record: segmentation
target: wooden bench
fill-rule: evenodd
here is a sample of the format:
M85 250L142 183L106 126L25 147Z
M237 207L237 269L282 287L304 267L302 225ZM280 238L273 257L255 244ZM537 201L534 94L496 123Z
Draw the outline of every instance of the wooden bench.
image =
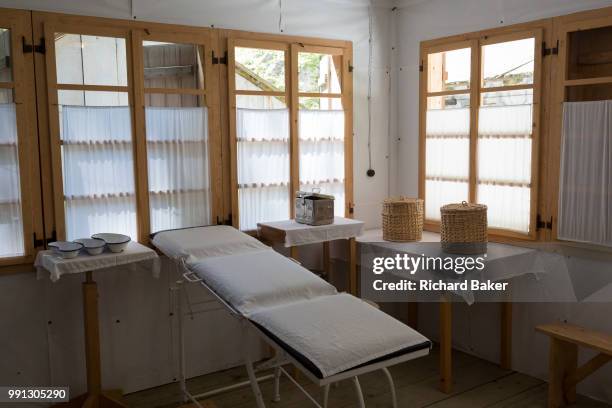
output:
M607 334L564 323L556 323L537 326L536 330L550 336L549 377L548 408L562 407L574 403L576 399L576 385L612 359L612 335ZM596 356L578 368L578 345L599 352Z

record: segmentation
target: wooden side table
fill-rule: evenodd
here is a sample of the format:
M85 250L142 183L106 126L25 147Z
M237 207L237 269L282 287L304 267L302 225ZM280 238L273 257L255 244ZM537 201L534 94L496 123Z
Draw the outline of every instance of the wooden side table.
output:
M272 244L277 243L289 248L291 257L297 260L299 255L298 247L303 245L323 243L323 260L324 270L328 275L331 271L330 252L330 241L344 239L348 240L349 282L349 292L356 296L358 292L356 237L363 233L364 222L336 216L333 224L314 226L298 223L294 220L290 220L258 223L258 234L260 239Z
M85 273L86 278L82 285L84 320L85 354L87 383L87 392L64 403L55 406L60 407L128 407L120 401L121 391L117 390L107 391L102 389L101 371L99 321L98 308L98 293L97 284L92 277L94 271L146 261L152 262L152 272L155 277L159 276L159 259L155 251L149 248L131 241L127 248L122 253L112 253L107 250L102 254L94 256L83 254L71 259L63 259L52 251L42 251L38 253L35 263L39 276L45 270L49 272L51 280L55 282L64 274Z

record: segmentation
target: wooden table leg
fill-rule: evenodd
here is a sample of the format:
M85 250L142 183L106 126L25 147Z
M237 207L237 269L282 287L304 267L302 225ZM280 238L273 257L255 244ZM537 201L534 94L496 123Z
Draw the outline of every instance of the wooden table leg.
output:
M500 364L501 368L509 370L512 368L512 302L501 302L501 311L500 352Z
M356 240L353 236L353 238L349 238L348 243L349 270L349 289L351 294L358 297L358 277L356 259Z
M413 329L416 330L418 329L418 303L416 302L408 302L407 306L408 306L407 324Z
M121 391L102 391L101 382L100 346L97 283L93 280L93 276L92 272L86 272L86 281L82 284L84 323L85 349L87 384L87 394L79 396L66 403L58 404L57 407L76 407L111 408L115 407L120 408L128 407L121 402L120 403Z
M101 392L101 380L99 330L98 311L98 297L97 284L92 277L92 272L87 272L86 276L86 280L83 284L83 295L85 342L85 349L86 365L88 394L93 395L99 395Z
M324 243L323 241L323 270L327 280L330 281L331 279L331 262L330 243L329 241L325 241Z
M452 390L452 303L445 295L439 304L440 322L440 388L443 393L450 393Z
M298 256L299 258L299 253L298 248L297 246L294 246L290 247L290 257L298 261L299 261Z
M549 362L549 381L548 404L548 408L556 408L565 406L573 403L576 399L576 388L575 384L571 387L564 387L564 381L575 373L577 366L577 345L555 338L551 338Z

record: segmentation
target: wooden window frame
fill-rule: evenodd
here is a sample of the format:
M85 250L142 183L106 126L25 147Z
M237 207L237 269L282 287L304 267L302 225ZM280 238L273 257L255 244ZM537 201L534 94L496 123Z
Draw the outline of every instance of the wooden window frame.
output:
M40 190L38 147L34 77L34 57L32 52L25 52L23 44L33 44L32 37L31 15L29 11L9 9L0 9L0 27L10 29L12 81L0 83L0 88L13 90L16 112L17 140L19 167L20 197L24 252L23 256L0 258L0 274L21 271L23 267L18 266L33 263L38 247L35 240L44 240L44 229L42 221L42 204Z
M53 198L45 201L44 210L45 227L47 231L55 231L54 239L65 239L65 223L63 195L63 185L59 131L59 118L57 110L57 89L127 92L131 110L137 233L137 240L145 245L150 243L150 221L144 100L145 93L199 94L206 95L206 104L209 110L209 162L211 197L211 222L221 222L223 215L223 190L222 167L223 156L221 144L219 68L212 65L212 53L218 53L218 31L208 28L93 17L87 17L45 12L32 12L34 37L53 39L53 32L63 32L125 38L126 46L127 86L115 86L56 84L55 43L47 40L46 55L37 54L36 77L42 86L37 87L38 120L41 145L41 167L48 170L42 172L43 196ZM148 40L198 44L204 47L204 58L205 80L203 89L144 88L144 67L141 41Z
M221 141L219 100L218 65L212 65L212 55L216 38L212 30L203 30L199 34L175 32L176 30L161 29L133 30L133 61L135 81L135 122L143 125L136 128L137 166L138 178L142 180L139 184L138 203L139 215L139 237L141 242L146 242L151 233L148 176L148 163L145 114L145 95L159 93L204 96L209 114L208 119L208 154L207 161L209 169L209 179L211 194L211 212L210 217L212 223L220 222L222 211L222 184ZM184 88L149 88L144 85L144 57L142 45L143 41L156 41L196 45L203 48L204 83L202 89Z
M228 62L227 75L229 130L230 167L231 217L233 226L239 228L239 213L237 171L236 101L236 95L274 95L285 96L289 112L290 130L289 140L290 148L290 167L289 210L290 218L294 217L293 197L299 186L299 98L305 96L310 97L341 98L345 117L344 161L345 173L345 217L352 218L354 206L353 197L354 193L353 182L353 106L352 59L352 42L268 34L251 33L229 30L226 33ZM235 89L235 47L243 47L281 50L285 52L285 92L247 91ZM341 82L341 94L335 94L312 92L299 92L298 85L298 52L309 52L342 55Z
M420 47L421 59L420 87L419 98L419 198L425 199L426 163L426 109L428 97L461 94L470 94L470 111L468 195L468 202L477 202L477 173L478 117L482 93L525 89L533 89L533 116L530 195L530 216L529 229L527 233L492 227L488 229L490 238L497 240L536 240L538 236L537 227L537 216L539 208L540 152L542 106L543 61L539 46L544 41L545 29L550 25L542 21L460 35L441 39L422 42ZM517 85L486 88L482 86L483 67L482 46L518 40L526 38L535 38L534 82L530 85ZM433 53L456 50L456 49L471 48L470 88L466 89L436 92L429 92L427 74L428 55ZM441 222L425 219L425 230L439 232Z

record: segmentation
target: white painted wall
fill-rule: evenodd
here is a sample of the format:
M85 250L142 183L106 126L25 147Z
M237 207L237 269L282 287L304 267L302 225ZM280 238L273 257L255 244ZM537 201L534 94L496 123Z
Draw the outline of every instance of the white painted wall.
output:
M392 191L409 196L416 196L418 192L418 159L419 49L420 41L556 16L589 9L612 6L612 0L511 0L397 0L397 10L393 12L395 31L393 38L398 46L393 65L394 98L397 104L397 131L392 149L395 155L390 158L396 174L391 174ZM612 303L572 304L516 304L514 308L513 369L541 378L547 377L548 351L548 339L534 332L535 325L560 320L565 320L607 332L612 332L612 322L605 318L612 312ZM458 302L454 308L453 335L454 346L492 361L499 361L499 308L494 304L486 303L469 306ZM578 392L612 403L612 366L603 368L579 386ZM434 340L438 337L438 309L436 304L424 304L419 310L419 330ZM592 353L582 352L580 356L581 361L591 357Z

